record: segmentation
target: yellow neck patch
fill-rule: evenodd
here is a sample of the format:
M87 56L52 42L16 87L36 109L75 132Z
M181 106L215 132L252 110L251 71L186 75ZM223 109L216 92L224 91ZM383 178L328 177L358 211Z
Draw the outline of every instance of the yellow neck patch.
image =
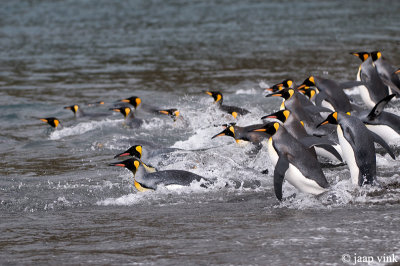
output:
M135 148L136 150L140 155L141 157L142 155L142 146L139 145ZM139 165L136 167L137 168Z
M130 114L131 110L130 108L125 108L125 117L126 117Z
M310 76L309 79L309 81L315 85L315 81L313 76Z
M59 120L56 120L55 118L54 123L55 127L58 127L59 123Z
M346 114L350 116L352 114L350 112L346 112Z
M288 87L291 87L293 83L293 81L292 80L288 80L287 83Z
M283 113L286 119L287 120L290 114L290 111L289 110L285 110L284 112L283 110Z
M276 131L279 129L280 125L278 122L275 122L274 125L273 125Z
M134 179L134 185L136 189L140 192L144 192L150 190L152 189L149 189L143 187L143 186Z
M135 100L136 104L136 108L137 107L141 104L141 99L140 98L136 98Z
M231 131L233 135L234 136L235 136L234 127L232 126L230 126L229 129Z
M235 118L237 118L238 114L237 112L232 112L231 115Z
M331 115L333 116L335 120L337 120L337 116L338 114L339 113L335 112Z
M222 98L223 97L219 94L218 93L217 98L215 102L219 102Z
M363 57L364 61L368 59L369 55L365 53L364 55L363 53Z
M74 105L73 107L75 114L77 112L79 108L78 105Z

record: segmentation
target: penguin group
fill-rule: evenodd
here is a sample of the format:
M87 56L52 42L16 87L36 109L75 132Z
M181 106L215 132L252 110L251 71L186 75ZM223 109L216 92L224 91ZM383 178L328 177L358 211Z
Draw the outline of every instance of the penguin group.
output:
M331 185L324 174L322 159L348 166L351 182L355 186L378 185L377 175L375 142L380 145L395 161L395 155L390 146L395 144L394 139L400 139L400 117L383 109L390 103L395 104L393 98L400 98L400 81L398 76L400 69L395 68L383 55L381 51L365 52L351 52L362 61L356 76L356 80L342 82L313 75L307 76L299 86L291 79L286 79L265 89L266 97L282 97L282 104L272 113L260 117L260 123L242 126L235 122L222 121L223 130L210 137L214 139L223 136L230 136L238 143L248 142L253 145L257 154L265 147L268 151L268 159L273 165L273 184L275 194L278 200L283 200L283 185L285 180L299 191L315 195L319 195L328 191ZM115 156L117 158L129 156L126 160L112 163L108 165L124 167L132 172L135 189L139 191L155 190L160 187L190 186L194 182L199 182L205 187L212 183L211 179L185 170L160 170L143 162L142 145L135 145ZM142 98L134 96L120 100L109 110L121 113L125 118L125 123L128 127L139 128L144 122L135 115L138 109L144 112L169 116L175 121L181 115L177 108L162 109L142 104ZM250 115L250 111L244 108L223 104L223 96L220 90L208 90L204 92L213 97L217 109L236 119ZM73 112L75 117L103 117L110 114L84 112L77 104L65 107ZM355 104L345 91L357 87L363 103ZM54 128L61 126L60 120L54 117L40 118ZM105 102L98 102L93 105L101 105Z

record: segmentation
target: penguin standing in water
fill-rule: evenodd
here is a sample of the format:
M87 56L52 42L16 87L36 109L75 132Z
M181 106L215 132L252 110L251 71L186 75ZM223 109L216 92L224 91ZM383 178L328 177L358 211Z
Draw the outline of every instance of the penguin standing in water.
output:
M317 154L331 160L343 162L341 156L337 150L332 146L336 146L337 144L327 139L319 137L312 136L308 134L300 121L294 116L293 116L289 110L280 110L280 111L267 115L260 119L276 119L283 123L286 130L295 138L299 141L316 157Z
M278 200L282 200L282 187L284 179L299 190L303 192L309 193L314 195L318 195L327 191L329 184L315 156L308 150L281 125L277 122L273 122L264 125L264 126L258 129L252 129L256 132L263 132L270 136L268 140L268 151L271 162L275 168L274 173L274 186L275 194Z
M143 164L141 161L135 158L131 158L121 162L111 163L110 166L117 166L124 167L128 169L133 173L134 179L134 184L137 190L141 192L148 190L156 190L160 186L164 186L167 188L173 188L186 186L190 186L192 182L196 181L199 182L203 180L206 181L210 181L205 178L201 176L187 171L181 170L169 170L157 171L150 173L145 173L141 175L136 176L140 165Z
M365 184L373 184L376 177L376 158L374 142L377 142L387 150L393 159L395 158L393 153L390 148L384 140L374 133L368 130L361 120L352 116L348 113L344 113L332 112L325 120L320 123L317 127L330 123L331 124L337 125L337 132L340 145L342 149L342 155L350 170L352 184L361 186Z
M355 115L366 125L366 127L370 130L378 135L388 143L390 144L394 141L400 139L400 117L392 113L383 111L388 102L396 95L392 94L379 101L371 111L363 111Z
M371 57L377 71L384 84L388 86L388 87L391 92L389 93L395 93L398 98L400 95L400 80L398 76L395 74L396 70L394 66L390 64L390 62L383 57L381 52L379 51L374 51L372 52L371 53Z
M224 105L223 102L223 96L221 92L217 91L206 91L206 93L214 98L214 103L218 104L219 109L220 109L225 112L230 114L235 118L237 118L238 115L244 115L250 113L249 111L245 109L240 107Z
M51 127L56 128L61 125L60 120L54 117L49 117L47 118L41 118L40 120L49 124Z
M389 91L387 86L383 82L378 73L374 65L371 57L369 53L365 52L356 52L350 54L356 56L363 61L359 68L357 75L357 81L361 81L364 85L358 86L360 93L361 97L364 102L369 108L373 108L379 101L389 95Z
M143 120L135 117L133 112L131 108L129 107L122 107L118 108L113 108L109 109L112 110L116 112L119 112L124 115L125 119L125 124L129 127L134 128L138 128L143 124Z

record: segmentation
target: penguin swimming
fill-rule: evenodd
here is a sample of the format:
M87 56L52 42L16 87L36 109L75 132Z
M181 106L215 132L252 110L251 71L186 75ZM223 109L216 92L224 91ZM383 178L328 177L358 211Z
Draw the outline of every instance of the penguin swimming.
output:
M378 135L388 143L390 144L394 141L400 139L400 117L392 113L383 111L388 102L396 95L392 94L383 99L377 103L371 111L363 111L355 115L366 125L366 127L370 130Z
M118 108L113 108L109 109L112 110L116 112L119 112L124 115L126 125L132 128L138 128L143 124L143 120L135 117L133 112L131 108L129 107L122 107Z
M254 145L255 145L257 150L260 150L262 147L261 141L266 138L265 134L264 133L256 132L252 131L253 129L262 127L263 125L264 124L260 124L252 125L244 127L236 126L235 122L230 124L226 125L226 129L221 132L213 136L211 139L222 136L229 136L234 138L237 143L239 143L242 141L250 142Z
M124 157L126 156L130 156L134 157L138 159L141 159L142 155L142 146L140 145L133 145L127 150L114 156L114 158ZM156 168L150 165L146 164L141 161L146 171L146 172L150 173L158 171L157 170Z
M181 170L168 170L158 171L150 173L145 173L142 175L135 176L138 171L139 167L142 163L139 159L131 158L121 162L111 163L110 166L117 166L124 167L128 169L133 173L134 179L134 184L137 190L141 192L148 190L156 190L160 186L164 186L167 188L172 188L178 186L190 186L192 182L196 181L199 182L203 180L208 182L209 180L201 176L187 171Z
M156 110L156 112L160 114L167 115L173 119L173 121L176 121L180 115L180 113L178 109L172 108L173 109L168 109Z
M133 106L135 110L139 110L138 109L140 105L140 110L145 112L147 113L158 114L167 115L171 117L175 122L178 117L179 117L180 113L177 108L165 109L158 109L154 107L147 105L143 104L141 98L140 98L136 96L131 96L131 97L124 99L120 100L120 102L128 103Z
M303 192L309 193L314 195L318 195L325 192L329 188L329 184L317 160L312 153L308 150L296 139L292 135L288 133L284 126L281 125L277 122L273 122L265 125L261 128L252 130L258 132L264 132L270 136L268 140L268 151L270 159L275 168L274 173L274 186L275 194L278 200L282 200L282 187L284 179L299 190Z
M217 91L206 91L206 93L214 98L214 103L216 103L221 110L232 115L235 119L239 115L244 115L250 113L249 111L245 109L240 107L224 105L223 102L223 96L221 92Z
M374 133L368 130L361 120L355 117L345 113L333 112L324 120L317 127L330 123L331 124L337 125L337 132L340 145L342 149L342 155L350 170L352 184L361 186L365 184L373 184L376 177L376 158L374 142L378 143L386 149L394 160L394 155L384 140Z
M270 88L266 88L267 91L276 92L282 89L287 88L295 88L296 86L293 81L292 79L286 79L279 83L275 84L271 87Z
M59 119L58 119L54 117L50 117L46 118L41 118L40 120L47 123L54 128L56 128L61 124Z
M79 105L75 104L76 105L67 106L63 108L66 109L70 110L74 113L75 117L88 117L95 118L107 116L111 115L108 113L87 113L82 110Z
M358 86L362 100L369 108L373 108L379 101L389 95L388 87L384 84L377 71L372 61L370 54L366 52L355 52L350 54L358 57L362 62L359 68L357 75L357 81L361 81L363 85Z
M380 51L374 51L370 53L371 55L372 60L378 73L384 84L388 86L389 90L393 93L395 93L399 98L400 94L400 80L398 76L396 74L395 67L391 65L389 61L385 59Z

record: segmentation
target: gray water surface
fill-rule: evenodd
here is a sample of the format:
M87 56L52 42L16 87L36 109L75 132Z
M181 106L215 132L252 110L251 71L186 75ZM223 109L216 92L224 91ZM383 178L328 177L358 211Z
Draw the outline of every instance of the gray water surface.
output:
M281 100L265 98L264 87L292 77L298 84L311 74L342 81L354 80L360 61L348 52L380 50L395 66L400 66L399 1L355 1L267 1L2 1L0 12L0 243L0 264L88 264L202 265L209 264L236 265L341 264L349 258L352 265L357 264L357 258L371 256L377 264L379 256L400 256L399 208L400 202L399 163L378 147L377 164L379 187L353 188L346 165L323 168L332 189L320 198L302 194L288 184L284 185L285 202L278 202L273 192L272 169L265 147L255 156L250 146L241 147L226 137L210 139L223 128L217 126L235 120L215 108L205 90L222 90L225 104L241 106L252 112L235 121L242 126L261 122L260 117L278 109ZM116 155L134 144L143 144L144 160L160 169L183 169L217 180L208 190L196 183L185 189L138 193L133 186L132 174L128 170L108 166ZM174 123L170 118L146 113L139 109L135 114L146 122L140 129L126 128L122 115L108 110L119 100L134 95L141 97L143 104L164 108L179 108L182 117ZM74 118L72 112L62 107L78 103L87 113L105 112L111 115L93 119L86 117ZM38 118L57 116L62 122L62 128L52 130ZM399 100L395 100L387 110L400 115ZM350 90L349 95L356 103L362 103L357 90ZM104 100L106 105L91 107L86 104ZM392 143L397 157L400 153L399 143ZM161 148L180 148L166 153ZM261 174L267 168L270 174Z

